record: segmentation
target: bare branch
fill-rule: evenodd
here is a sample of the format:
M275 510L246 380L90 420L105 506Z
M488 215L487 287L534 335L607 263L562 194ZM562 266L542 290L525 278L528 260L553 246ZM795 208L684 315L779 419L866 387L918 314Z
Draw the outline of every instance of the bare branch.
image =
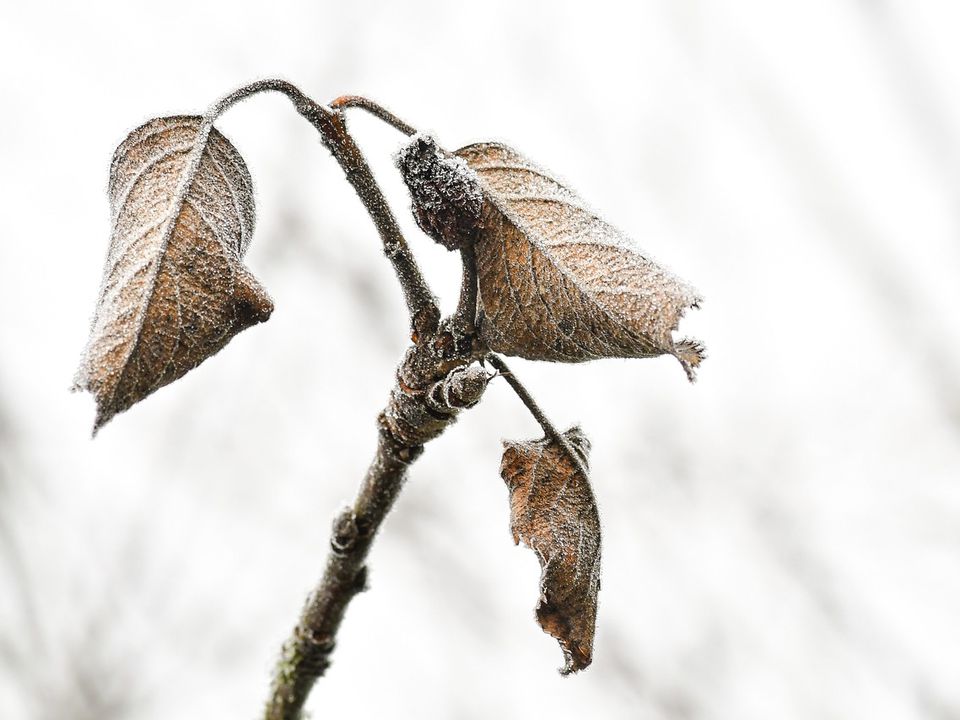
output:
M440 317L436 301L419 268L392 212L364 156L347 129L345 118L341 111L334 112L315 104L302 110L298 105L298 111L314 125L320 133L324 143L342 167L348 180L365 206L381 237L385 254L392 264L403 291L410 316L411 326L415 334L422 335L436 330Z
M338 631L347 607L354 596L366 587L366 558L376 534L405 482L408 466L421 454L424 444L441 434L455 419L460 410L476 405L491 376L471 362L475 359L465 354L446 357L443 349L452 347L449 330L442 329L424 337L422 342L409 349L397 373L397 381L385 409L379 418L379 440L376 454L353 505L345 509L334 522L327 564L321 581L308 598L298 623L282 651L265 714L265 720L298 720L312 686L328 667Z

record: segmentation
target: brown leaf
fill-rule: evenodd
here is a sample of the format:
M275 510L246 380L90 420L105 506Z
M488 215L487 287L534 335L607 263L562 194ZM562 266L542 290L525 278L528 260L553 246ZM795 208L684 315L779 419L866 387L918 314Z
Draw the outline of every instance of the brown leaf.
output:
M675 341L672 336L686 307L697 307L700 300L697 291L643 254L630 239L588 209L578 196L548 173L505 145L481 142L455 151L477 175L484 198L476 249L482 317L479 328L491 350L528 359L568 362L578 362L607 357L651 357L669 353L679 359L691 382L705 351L698 341L687 339Z
M591 663L600 579L600 525L596 503L588 480L563 448L551 439L525 442L506 442L500 472L510 491L511 527L515 543L522 541L537 554L541 566L540 597L536 611L538 621L543 629L559 641L565 657L564 674L582 670ZM577 426L562 434L585 463L590 443Z
M112 233L99 299L89 339L76 379L76 387L93 392L98 407L94 430L165 384L174 381L222 348L238 332L269 317L274 307L267 293L239 261L251 239L254 223L252 184L247 168L233 144L200 117L180 116L154 119L132 132L115 151L108 184L112 218Z

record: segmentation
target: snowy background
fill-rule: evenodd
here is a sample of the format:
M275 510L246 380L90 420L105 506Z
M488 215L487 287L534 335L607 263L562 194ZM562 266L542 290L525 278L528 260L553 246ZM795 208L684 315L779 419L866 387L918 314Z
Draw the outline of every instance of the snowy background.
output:
M271 321L239 335L220 355L111 423L91 442L92 399L67 393L93 310L109 233L106 182L111 153L129 130L152 116L198 111L237 86L264 76L283 76L323 102L343 93L368 94L451 148L482 139L502 139L557 173L646 249L700 288L707 301L681 328L705 340L710 356L692 388L672 358L566 366L513 362L558 425L580 421L593 439L593 476L604 528L604 573L594 665L579 677L560 678L561 651L533 620L539 570L534 554L511 543L506 489L498 474L501 438L534 437L538 428L502 383L424 454L371 556L371 589L350 606L331 669L310 698L315 717L787 720L960 717L960 97L960 5L954 2L815 0L811 2L455 3L293 2L4 3L0 20L0 718L101 720L257 717L277 652L323 564L331 518L353 493L374 449L374 423L406 339L401 297L365 212L310 128L279 95L260 96L231 110L219 124L249 163L257 191L259 225L247 261L278 307ZM390 158L402 136L358 112L351 122L446 307L456 302L457 260L418 233Z

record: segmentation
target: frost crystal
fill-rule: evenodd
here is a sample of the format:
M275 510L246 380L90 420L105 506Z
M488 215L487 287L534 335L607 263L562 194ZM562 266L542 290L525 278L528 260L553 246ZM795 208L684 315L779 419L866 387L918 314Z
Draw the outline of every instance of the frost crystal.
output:
M453 156L438 146L433 137L417 134L394 158L411 193L413 213L419 225L427 235L451 251L473 243L478 231L483 198L476 175L463 159Z

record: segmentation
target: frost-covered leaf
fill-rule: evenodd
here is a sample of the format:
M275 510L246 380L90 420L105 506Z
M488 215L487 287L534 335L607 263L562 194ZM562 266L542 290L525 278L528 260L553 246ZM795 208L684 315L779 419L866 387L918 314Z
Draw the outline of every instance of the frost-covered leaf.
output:
M469 169L463 159L454 156L439 147L432 137L418 134L396 154L396 164L411 194L413 214L422 230L431 238L451 250L458 249L475 241L484 199L475 175Z
M239 261L249 244L255 220L251 178L241 156L228 140L200 117L179 116L155 119L133 131L116 150L111 166L109 189L112 218L112 234L91 335L76 377L76 387L92 392L97 402L96 429L152 392L178 378L221 349L238 332L269 317L273 307L268 294Z
M529 359L568 362L578 362L607 357L647 357L670 354L679 359L691 381L705 352L698 341L687 339L676 341L672 337L686 308L699 306L700 297L693 288L647 257L631 240L591 211L575 193L513 150L501 144L483 143L464 147L455 152L475 173L484 198L475 245L482 313L480 333L493 351Z
M600 524L595 500L588 480L561 446L550 439L525 442L506 442L501 467L501 474L510 491L511 527L515 543L522 542L536 553L541 566L540 596L536 611L537 619L543 629L559 641L565 657L564 674L582 670L591 663L600 579ZM564 432L565 439L579 453L585 465L590 443L577 426Z

